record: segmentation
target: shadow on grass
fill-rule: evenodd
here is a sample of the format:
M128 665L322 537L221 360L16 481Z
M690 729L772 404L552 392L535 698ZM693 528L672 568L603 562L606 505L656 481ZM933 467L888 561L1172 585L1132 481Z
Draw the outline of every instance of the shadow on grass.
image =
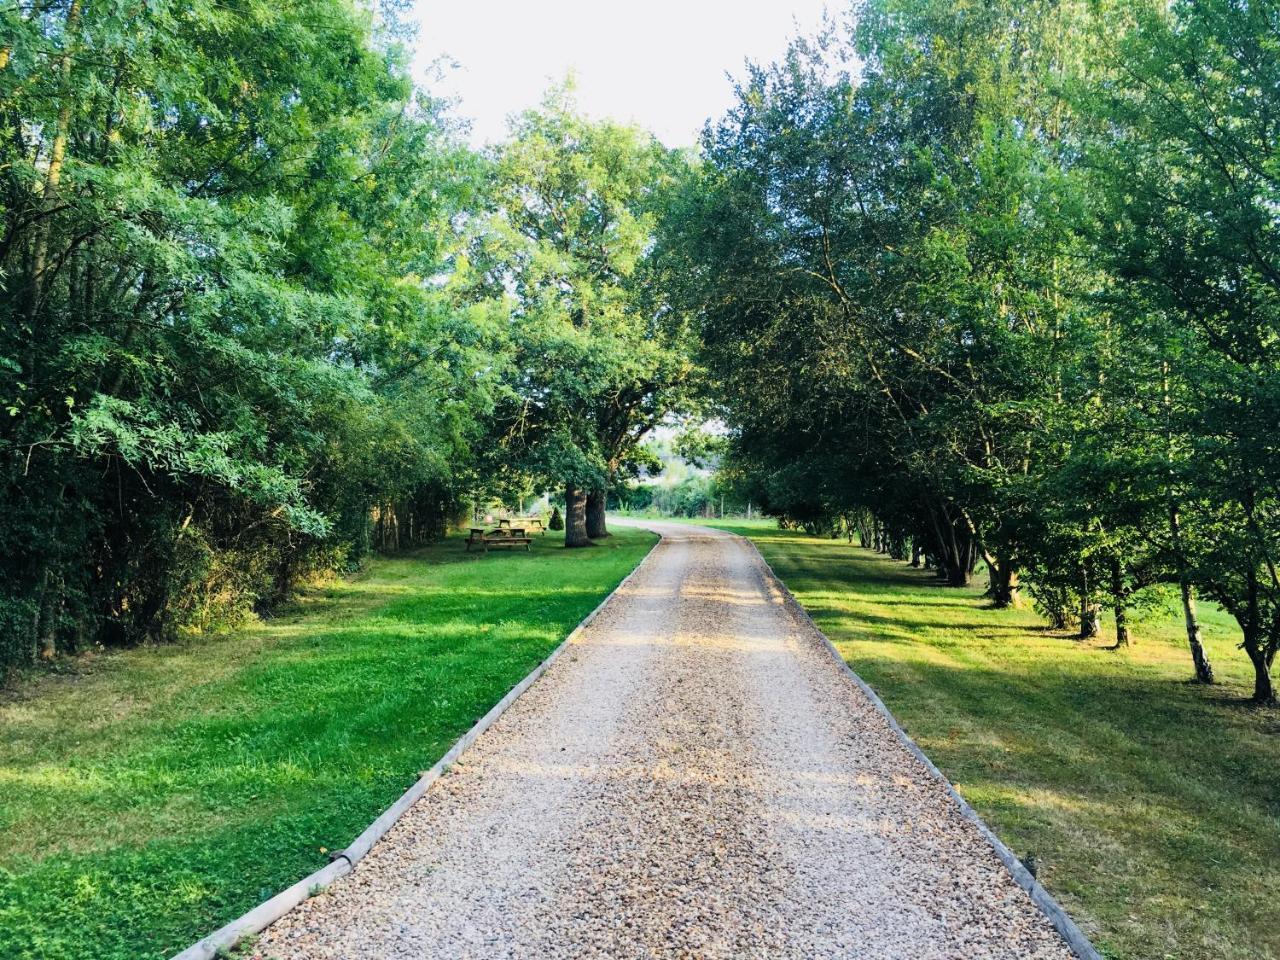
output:
M995 610L976 590L942 587L928 575L860 549L794 534L753 535L767 559L857 672L874 687L903 725L1016 853L1036 852L1042 879L1083 922L1109 957L1255 960L1280 954L1280 790L1280 714L1247 706L1247 665L1237 662L1233 624L1210 610L1205 617L1222 688L1187 684L1191 669L1175 610L1166 621L1140 625L1134 648L1108 651L1109 637L1084 642L1049 628L1029 610Z

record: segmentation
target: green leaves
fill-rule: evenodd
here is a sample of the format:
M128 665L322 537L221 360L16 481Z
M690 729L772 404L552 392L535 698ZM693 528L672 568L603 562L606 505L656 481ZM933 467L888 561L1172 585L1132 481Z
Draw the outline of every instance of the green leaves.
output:
M273 582L249 602L271 603L319 558L367 548L373 504L432 503L412 537L435 530L492 400L479 335L435 283L461 248L454 221L475 196L479 162L456 139L438 104L413 92L400 53L375 41L366 12L345 0L309 0L287 5L235 0L229 3L51 4L0 11L11 60L0 72L0 214L6 222L0 254L0 401L8 411L0 426L2 563L18 573L5 586L44 611L32 623L24 656L44 630L52 647L84 637L130 641L173 631L174 594L217 588L201 569L183 567L181 544L190 532L213 553L264 554ZM49 173L64 158L56 188Z
M567 87L552 89L541 107L516 119L511 140L493 154L490 215L477 221L460 288L461 294L505 311L503 392L497 413L496 457L506 469L532 476L541 484L570 483L590 489L602 487L627 461L637 444L658 422L683 405L690 392L691 328L661 288L661 263L654 253L654 229L667 195L684 171L684 159L636 128L588 120L576 113Z
M1091 602L1105 593L1120 612L1155 582L1190 576L1267 640L1263 659L1280 649L1276 425L1280 420L1280 183L1275 155L1280 27L1267 4L1078 2L956 4L929 0L869 0L858 7L851 37L837 31L793 45L783 63L749 69L734 107L706 134L704 169L665 231L683 266L681 290L702 321L703 352L732 430L730 460L737 472L755 477L755 498L788 519L813 523L870 514L890 538L910 536L943 563L971 541L1001 570L1019 566L1034 590ZM1186 534L1176 546L1170 520L1180 509Z

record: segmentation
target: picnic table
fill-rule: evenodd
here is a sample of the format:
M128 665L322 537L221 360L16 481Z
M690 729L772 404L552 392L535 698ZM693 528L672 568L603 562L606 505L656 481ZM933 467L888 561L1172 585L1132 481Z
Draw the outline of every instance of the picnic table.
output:
M467 553L475 546L487 553L490 548L514 548L523 546L528 552L531 548L532 538L527 536L524 528L508 526L504 527L500 524L498 528L487 530L483 528L469 528L469 536L465 541Z
M536 529L540 534L545 534L547 528L540 517L515 518L522 529L529 530ZM512 527L512 519L500 519L498 523L499 528L508 528Z

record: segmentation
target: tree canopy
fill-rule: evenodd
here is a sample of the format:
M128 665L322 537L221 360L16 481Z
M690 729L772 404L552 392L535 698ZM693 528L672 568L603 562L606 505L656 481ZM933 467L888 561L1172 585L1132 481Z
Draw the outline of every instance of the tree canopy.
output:
M1277 343L1276 56L1280 22L1267 5L1047 2L1034 4L869 0L855 8L852 27L794 43L783 63L753 68L738 88L738 103L704 134L704 166L680 217L667 224L664 241L685 261L683 293L702 320L704 358L732 436L732 455L760 503L798 523L859 525L866 539L904 556L911 542L949 583L965 583L984 560L996 605L1015 604L1024 586L1055 623L1095 631L1099 603L1113 607L1119 645L1129 642L1128 611L1164 583L1181 586L1198 678L1212 679L1195 627L1194 589L1207 593L1237 617L1257 673L1256 698L1274 699L1269 670L1277 645L1275 476Z
M660 284L662 266L651 256L654 232L668 195L686 168L686 159L637 128L588 120L574 112L570 85L552 90L542 106L517 118L510 141L496 151L489 214L477 224L472 260L474 295L500 301L511 357L504 400L495 417L501 432L499 461L509 472L559 480L566 490L567 544L580 545L605 534L605 490L632 466L639 441L672 412L691 400L693 332L686 315L674 308Z
M509 145L490 155L468 149L442 105L412 86L392 9L374 14L349 0L315 0L283 6L248 0L217 5L158 3L132 8L64 0L4 8L0 63L2 244L0 248L0 469L5 473L0 519L2 664L91 646L166 638L181 626L210 626L277 603L303 576L357 562L368 549L392 549L439 536L469 503L512 485L567 485L595 491L625 466L634 444L678 402L689 380L688 327L657 294L647 257L664 193L686 162L637 129L582 120L563 91L518 122Z

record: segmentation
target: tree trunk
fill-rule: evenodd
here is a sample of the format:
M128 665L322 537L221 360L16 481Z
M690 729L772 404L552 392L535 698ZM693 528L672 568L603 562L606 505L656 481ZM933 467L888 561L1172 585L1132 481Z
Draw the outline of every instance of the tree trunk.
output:
M1172 543L1177 566L1187 637L1193 660L1196 681L1205 684L1213 684L1215 680L1212 667L1203 646L1198 619L1194 592L1187 573L1182 547L1179 511L1176 502L1171 501L1169 509L1169 522Z
M969 530L958 524L951 508L943 502L938 508L929 510L934 528L937 546L936 561L940 575L948 585L957 587L969 585L978 555L977 546Z
M1205 684L1213 684L1215 679L1212 667L1203 646L1197 613L1195 596L1191 585L1184 575L1180 583L1187 636L1194 664L1196 681Z
M1276 694L1271 672L1272 657L1268 655L1259 630L1251 629L1245 632L1244 648L1255 670L1255 680L1253 701L1260 704L1276 704Z
M1082 640L1091 639L1099 635L1101 628L1099 607L1091 601L1088 571L1082 566L1080 571L1081 582L1079 622L1079 630L1078 637Z
M57 656L57 619L56 614L59 601L59 585L56 578L49 575L47 567L41 578L40 600L38 604L35 633L37 645L37 655L42 660L49 661Z
M989 582L988 594L991 598L995 607L999 609L1015 608L1019 606L1019 594L1020 586L1017 573L1011 562L1001 562L992 555L987 555L986 560L988 568Z
M1111 587L1116 633L1116 648L1127 647L1130 642L1127 613L1127 600L1128 592L1124 585L1122 564L1118 558L1112 558L1111 563Z
M1099 607L1095 604L1090 603L1087 599L1082 599L1080 618L1079 638L1083 640L1097 637L1101 631L1101 612Z
M64 29L64 47L58 63L60 108L53 134L48 162L43 180L40 204L44 211L50 210L55 204L65 161L72 106L71 75L71 52L76 40L81 9L81 0L73 0L68 9ZM37 224L31 260L31 275L27 309L29 320L35 320L42 298L43 283L47 265L50 224L47 215Z
M585 518L587 538L598 539L610 536L606 523L606 493L603 487L589 492L586 497Z
M1056 603L1044 603L1050 623L1051 628L1055 630L1064 630L1068 625L1068 614L1066 609L1063 605Z
M1127 615L1127 609L1123 602L1116 602L1114 609L1116 640L1116 649L1129 646L1130 636Z
M566 507L564 520L565 524L565 547L570 548L586 547L590 545L590 540L587 535L586 526L586 507L587 497L585 492L571 485L566 485L565 492Z

